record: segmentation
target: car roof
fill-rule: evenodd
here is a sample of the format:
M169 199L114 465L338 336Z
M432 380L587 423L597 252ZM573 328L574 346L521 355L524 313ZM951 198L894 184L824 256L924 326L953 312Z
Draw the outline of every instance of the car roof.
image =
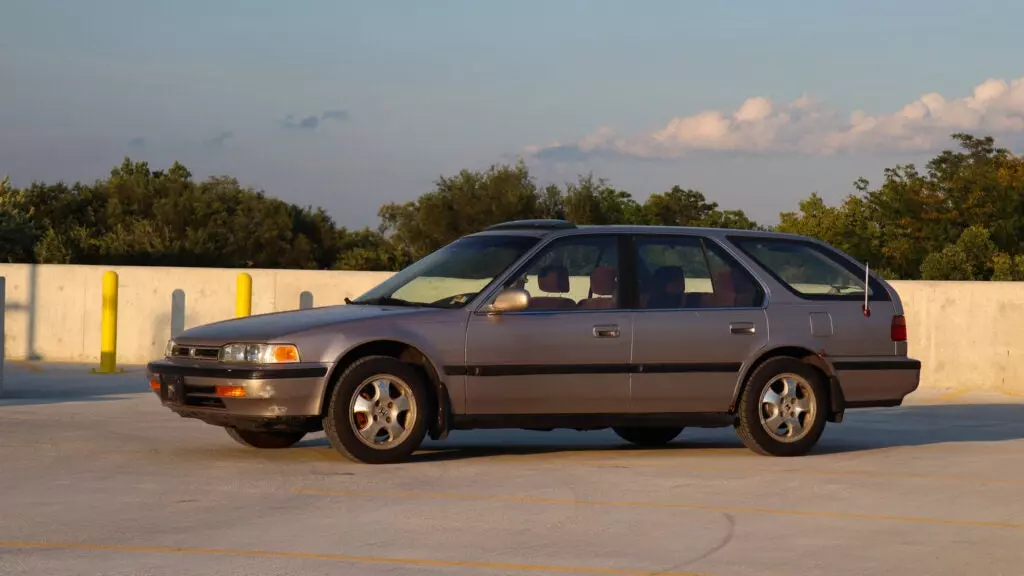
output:
M690 226L638 225L576 225L564 220L523 220L499 223L472 235L520 235L537 237L564 236L602 232L621 234L695 234L708 236L721 237L730 235L737 236L765 237L787 239L814 240L806 236L789 233L771 231Z

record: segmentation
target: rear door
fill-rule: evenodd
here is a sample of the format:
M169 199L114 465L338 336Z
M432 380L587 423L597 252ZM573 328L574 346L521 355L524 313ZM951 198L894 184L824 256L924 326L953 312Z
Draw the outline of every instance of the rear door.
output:
M637 235L633 237L638 299L634 322L634 372L631 379L630 409L634 412L655 413L684 412L718 412L726 410L731 402L742 364L767 343L768 325L764 307L765 291L749 272L716 243L699 235Z

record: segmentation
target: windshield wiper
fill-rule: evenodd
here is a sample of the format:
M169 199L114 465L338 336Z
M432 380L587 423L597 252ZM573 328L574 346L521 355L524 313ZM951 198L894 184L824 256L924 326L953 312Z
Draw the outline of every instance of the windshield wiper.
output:
M421 307L428 306L428 304L411 302L410 301L390 296L380 296L378 297L362 301L353 301L346 298L345 300L346 304L365 305L387 305L398 306Z

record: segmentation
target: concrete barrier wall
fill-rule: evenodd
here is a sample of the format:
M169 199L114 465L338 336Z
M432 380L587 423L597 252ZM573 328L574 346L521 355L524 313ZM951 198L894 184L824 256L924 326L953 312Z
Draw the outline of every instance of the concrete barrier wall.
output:
M138 364L162 356L167 340L185 328L234 317L236 277L242 270L230 269L138 267L109 267L66 265L7 265L0 265L0 275L7 278L6 327L6 353L8 359L83 362L99 362L103 272L111 269L119 274L117 358L119 364ZM252 277L252 314L300 308L301 299L318 306L344 303L344 297L355 298L388 277L390 273L334 271L278 270L245 269Z
M893 285L903 299L908 325L908 347L910 355L922 361L922 387L950 390L977 390L1008 393L1024 397L1024 282L962 282L894 281Z
M245 271L253 277L253 314L343 303L345 297L355 298L392 275L381 272L275 270L0 264L0 276L6 277L6 307L5 354L10 361L31 359L99 363L102 273L111 269L119 274L118 364L140 364L161 356L167 340L185 328L233 317L236 276ZM932 389L959 390L964 388L1024 394L1024 283L998 282L943 282L901 281L893 283L902 296L907 312L910 354L923 362L923 386ZM573 281L574 288L587 284Z

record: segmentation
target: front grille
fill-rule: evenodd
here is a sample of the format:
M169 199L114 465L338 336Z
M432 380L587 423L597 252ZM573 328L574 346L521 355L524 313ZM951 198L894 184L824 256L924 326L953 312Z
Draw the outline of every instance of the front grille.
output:
M215 395L215 387L208 385L201 385L185 384L184 391L184 405L203 408L225 409L225 405L221 399Z
M172 348L171 357L178 358L186 358L202 360L217 360L219 356L219 347L190 346L176 345Z

